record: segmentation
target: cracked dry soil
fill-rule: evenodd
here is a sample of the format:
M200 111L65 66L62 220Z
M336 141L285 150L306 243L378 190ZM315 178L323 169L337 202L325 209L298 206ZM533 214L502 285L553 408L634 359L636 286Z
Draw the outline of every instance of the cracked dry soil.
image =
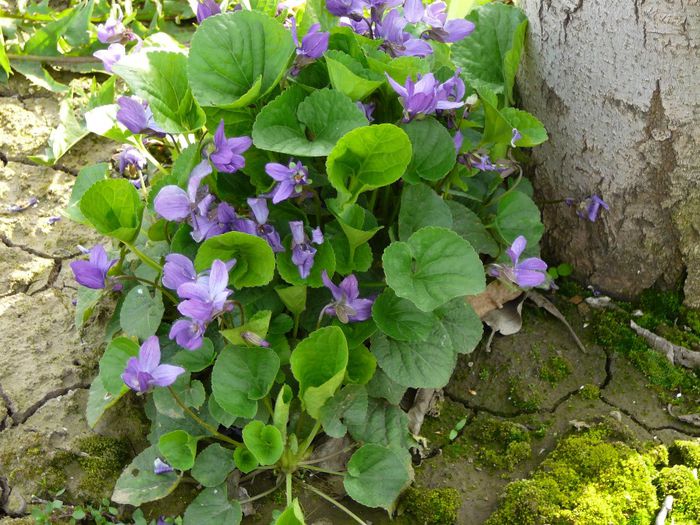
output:
M93 231L64 219L52 224L49 218L59 216L68 199L77 169L88 163L108 160L114 152L114 146L90 137L62 159L59 167L34 166L27 157L42 150L57 119L58 100L13 78L9 90L0 91L0 148L9 161L0 171L0 524L9 525L25 513L33 495L41 493L46 469L56 457L80 457L79 440L94 434L83 418L88 388L102 349L103 323L98 319L80 333L73 326L76 285L67 264L79 254L78 245L90 246L101 240ZM546 456L575 421L613 417L627 425L641 440L666 442L700 435L700 431L672 418L656 395L646 387L646 379L625 360L589 343L587 354L581 353L561 323L526 308L524 329L514 336L495 339L491 354L480 348L471 355L463 356L446 393L440 418L428 418L422 430L432 454L416 471L416 481L422 488L455 487L463 499L458 524L481 525L496 508L499 494L509 481L526 477ZM532 455L509 471L486 468L475 459L482 444L470 431L480 418L488 416L500 421L511 421L534 431L531 443ZM96 430L101 433L129 441L135 454L145 433L141 416L128 405L114 410ZM324 503L302 494L309 524L345 524L348 519ZM348 504L375 525L389 522L384 513ZM81 474L76 462L65 464L66 486L73 489ZM24 204L33 196L39 203L17 214L6 211L10 205ZM587 399L580 394L582 385L596 385L601 396ZM567 371L554 379L542 372L553 362ZM463 418L467 423L454 440L447 439L451 429ZM571 321L579 335L587 336L579 318ZM410 523L406 517L400 517L392 523ZM263 523L254 517L250 523Z

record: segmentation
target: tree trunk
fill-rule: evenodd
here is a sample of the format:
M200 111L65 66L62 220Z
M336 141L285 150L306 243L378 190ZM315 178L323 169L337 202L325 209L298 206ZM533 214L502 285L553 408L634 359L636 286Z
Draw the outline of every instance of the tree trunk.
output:
M655 284L675 285L687 270L685 286L687 304L700 307L700 0L519 0L530 21L526 53L518 80L524 108L543 120L551 140L534 151L534 183L544 204L544 217L548 230L544 252L557 260L572 263L578 276L613 294L630 297ZM601 195L612 208L595 223L576 217L575 211L563 204L545 204L565 197L582 198L595 193Z

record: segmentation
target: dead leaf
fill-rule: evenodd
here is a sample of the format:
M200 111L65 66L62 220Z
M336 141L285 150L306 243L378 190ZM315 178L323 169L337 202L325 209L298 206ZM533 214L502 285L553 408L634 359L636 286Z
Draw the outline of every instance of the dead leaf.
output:
M479 317L483 319L484 315L493 310L502 308L504 304L515 299L522 294L522 290L508 286L500 281L496 280L488 284L485 291L480 294L473 296L466 297L467 302L471 305Z
M559 311L557 307L540 293L530 290L526 296L539 307L544 309L564 324L579 348L583 353L587 353L585 347L563 314Z

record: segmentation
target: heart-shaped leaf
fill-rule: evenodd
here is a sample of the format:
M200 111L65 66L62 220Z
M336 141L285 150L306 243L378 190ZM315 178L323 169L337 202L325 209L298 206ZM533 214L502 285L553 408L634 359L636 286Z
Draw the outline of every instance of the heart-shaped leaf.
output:
M274 425L265 425L262 421L255 420L248 423L243 429L243 439L244 443L248 449L255 457L261 466L272 465L276 463L282 455L284 449L284 445L280 431Z

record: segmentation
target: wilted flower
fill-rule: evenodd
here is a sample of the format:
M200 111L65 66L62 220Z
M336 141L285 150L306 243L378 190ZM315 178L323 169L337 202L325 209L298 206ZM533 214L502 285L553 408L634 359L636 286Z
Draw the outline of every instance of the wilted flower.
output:
M122 59L126 54L126 50L123 44L118 43L114 43L109 45L107 49L99 50L93 53L95 57L102 61L105 71L112 72L112 67Z
M261 337L257 334L251 331L243 331L240 336L249 344L253 346L263 347L266 348L270 347L270 343Z
M522 134L520 132L517 128L513 128L512 130L511 147L514 147L513 148L517 147L516 142L522 138Z
M158 133L163 133L162 129L155 123L152 112L145 101L141 101L133 97L121 96L117 101L119 108L116 115L117 121L123 125L133 133L137 134L149 132Z
M37 205L38 201L37 197L33 196L28 199L27 203L21 204L14 204L7 207L8 211L12 213L17 213L25 211Z
M185 372L184 368L177 366L165 364L160 364L161 356L159 342L157 336L151 336L144 341L140 348L138 357L131 357L128 361L125 370L121 376L124 382L128 387L137 392L142 393L146 392L156 386L165 387L169 386L175 382L178 376Z
M521 287L534 287L542 285L547 279L547 264L541 259L534 257L520 261L520 257L524 251L527 245L527 239L523 236L518 236L511 246L506 252L511 260L511 265L498 264L494 264L488 272L493 276L502 277L516 284Z
M210 156L211 162L218 171L226 173L234 173L245 166L245 159L242 154L252 146L252 140L249 136L226 138L224 128L224 122L223 118L220 122L214 137L214 141L215 149Z
M281 243L280 236L273 226L267 223L269 212L267 202L264 198L249 198L247 201L253 214L254 219L237 219L235 222L235 230L254 235L265 239L275 252L283 252L284 248Z
M343 323L364 321L371 317L371 310L374 300L359 297L359 288L357 278L352 274L346 277L339 285L335 285L330 279L325 269L322 274L322 278L325 286L331 291L334 301L322 309L321 316L325 314L335 316Z
M75 261L70 264L72 270L75 278L78 283L86 287L94 289L101 289L105 288L108 271L117 263L118 259L109 260L105 250L101 244L96 244L89 252L89 261L81 260Z
M173 472L174 468L164 461L157 457L154 461L153 470L154 474L158 475Z
M214 0L199 0L197 3L197 8L196 15L197 23L200 23L205 19L211 16L221 13L221 8L219 4Z
M601 209L602 208L609 212L609 206L602 198L595 194L588 197L582 201L577 212L580 217L585 217L592 222L596 222Z
M370 123L374 122L373 113L376 108L376 104L372 102L366 103L360 102L362 101L357 101L356 104L358 108L362 110L365 116Z
M267 163L265 167L266 173L278 183L270 194L272 198L272 203L276 204L285 200L293 196L298 196L302 194L303 190L303 186L307 185L311 182L308 178L308 169L300 162L290 161L287 166L279 163Z
M118 156L119 172L123 175L127 170L132 171L139 171L145 169L147 165L147 159L140 151L132 146L128 146L122 150Z
M301 278L305 279L309 276L314 263L315 254L317 250L311 244L321 245L324 241L323 235L319 227L312 231L312 239L309 239L304 230L304 223L301 221L291 221L289 224L292 235L292 245L291 243L292 254L291 258L293 263L297 266Z
M122 22L122 15L115 17L110 16L103 24L99 24L97 27L98 40L102 43L109 44L122 42L126 29Z

